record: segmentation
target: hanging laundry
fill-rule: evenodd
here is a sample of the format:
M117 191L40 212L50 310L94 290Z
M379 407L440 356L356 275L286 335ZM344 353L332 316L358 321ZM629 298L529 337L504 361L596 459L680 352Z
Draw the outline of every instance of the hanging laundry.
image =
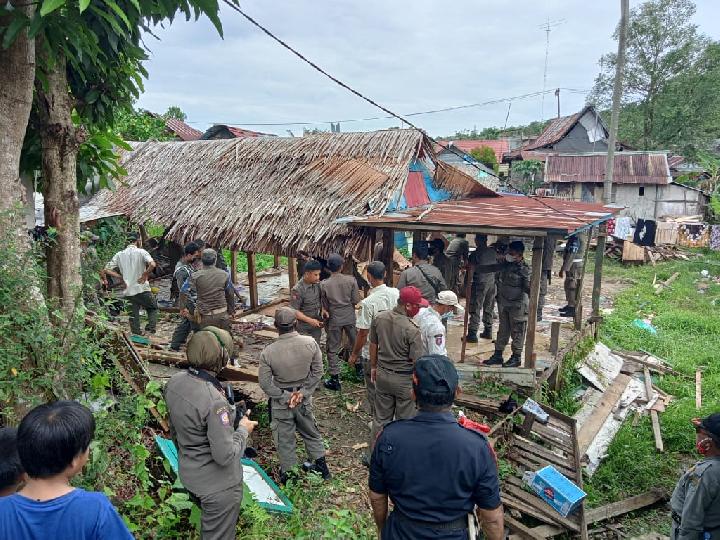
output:
M638 219L633 237L633 242L638 245L643 246L655 246L656 226L656 222L653 220Z
M613 236L619 239L626 240L631 237L631 218L624 216L616 218L615 223L615 231Z
M709 248L720 252L720 225L712 225L710 235Z
M616 219L614 218L610 218L606 223L607 234L611 236L614 236Z
M706 224L698 223L693 224L681 224L678 233L678 244L682 246L698 248L701 247L706 247L709 245L710 229Z

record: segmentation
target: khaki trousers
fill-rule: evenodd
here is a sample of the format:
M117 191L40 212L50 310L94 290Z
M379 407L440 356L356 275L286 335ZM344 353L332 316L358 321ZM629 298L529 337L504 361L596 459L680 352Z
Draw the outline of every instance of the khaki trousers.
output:
M305 398L304 402L292 409L288 408L286 404L281 404L278 399L272 399L272 417L271 426L274 442L279 456L282 473L290 470L297 464L296 445L296 432L303 439L308 456L312 462L326 454L322 438L312 411L312 397Z
M329 325L326 329L326 337L327 341L326 346L327 351L328 367L330 375L339 375L341 370L341 366L339 354L342 344L342 336L344 332L347 337L347 341L351 348L354 343L356 338L356 328L354 323L345 325Z
M222 491L199 497L201 509L201 540L235 540L237 525L243 494L243 483L237 485Z
M492 327L492 322L494 298L496 289L495 284L494 274L490 274L489 278L483 275L479 280L474 279L472 284L469 305L470 314L468 330L468 335L475 335L479 328L481 319L484 327Z
M573 263L565 275L564 288L567 304L569 307L576 307L577 291L582 273L582 263Z
M416 406L411 396L412 386L412 373L400 374L378 367L375 386L375 413L373 419L373 426L371 431L370 452L371 452L378 434L383 427L394 420L413 418L416 413ZM412 368L408 365L408 372Z
M522 312L521 308L514 306L501 306L499 313L499 326L495 344L495 350L502 353L511 338L511 350L514 355L521 355L524 344L525 333L527 325L527 314Z

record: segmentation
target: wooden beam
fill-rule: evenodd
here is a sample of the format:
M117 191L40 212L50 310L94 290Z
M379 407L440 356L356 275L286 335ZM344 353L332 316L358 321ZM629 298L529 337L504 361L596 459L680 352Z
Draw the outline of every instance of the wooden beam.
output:
M259 304L258 297L257 281L256 260L255 252L246 252L248 269L249 294L250 296L250 308L252 309L257 308Z
M661 432L658 411L650 409L650 411L652 426L656 449L659 453L664 451L664 445ZM645 387L648 399L652 396L653 391L652 386L652 381L649 369L646 365L643 370L645 381Z
M695 384L696 394L695 399L696 405L696 409L700 409L702 406L702 373L700 370L696 370L695 379Z
M581 426L578 435L578 444L581 455L586 453L589 447L602 428L607 419L625 391L631 380L630 376L620 373L606 390L590 416Z
M603 224L599 229L595 257L592 296L592 315L595 317L599 317L600 313L600 302L602 278L602 271L606 240L606 226Z
M520 229L497 227L419 222L414 221L402 222L386 222L382 223L362 221L348 222L347 225L353 227L364 227L372 229L388 229L406 231L421 230L437 232L479 234L506 236L531 237L554 235L568 235L568 229Z
M231 270L230 268L231 281L233 285L237 285L237 259L238 253L234 249L231 253Z
M525 343L525 359L524 366L527 368L535 368L535 363L534 350L537 320L537 313L542 267L544 240L542 237L535 237L532 250L531 273L528 315Z
M394 273L394 261L393 257L395 248L394 243L394 230L387 228L383 230L383 247L381 260L385 265L386 271L385 282L388 286L393 287Z
M273 268L278 269L280 268L280 258L281 258L279 254L276 254L274 255Z
M585 249L583 257L582 270L576 293L576 313L574 319L575 330L580 330L582 326L582 314L583 310L582 297L582 292L584 284L584 280L592 234L592 228L589 228L587 235Z
M678 278L680 274L679 272L675 272L672 276L665 281L658 285L655 291L655 295L660 293L667 287L671 284Z
M551 332L550 339L549 352L553 355L557 355L559 348L559 341L561 325L560 321L551 321Z
M465 275L465 291L464 291L466 302L466 308L464 311L463 328L460 363L464 363L465 359L470 312L469 306L470 304L470 299L474 274L474 265L469 262Z
M523 538L528 538L532 540L545 540L545 537L541 534L539 534L532 529L526 526L519 521L514 518L507 512L504 517L504 520L511 530L515 531Z
M288 257L288 272L289 288L292 289L296 285L298 277L297 274L297 261L295 257Z
M581 458L582 458L579 447L579 441L577 420L573 418L566 420L570 423L571 438L573 449L575 475L575 482L581 490L583 487L583 478ZM577 512L580 524L580 532L581 540L588 540L587 521L585 510L585 502L582 501Z
M422 241L426 235L424 230L414 230L413 233L413 247Z

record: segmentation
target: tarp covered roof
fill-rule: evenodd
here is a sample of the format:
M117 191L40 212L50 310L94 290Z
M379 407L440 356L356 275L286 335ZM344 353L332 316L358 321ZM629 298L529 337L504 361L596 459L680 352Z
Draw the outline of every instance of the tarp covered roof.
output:
M297 138L259 137L187 142L152 142L136 144L135 149L124 156L122 162L128 173L123 185L113 192L105 189L91 201L102 209L127 215L135 222L153 221L167 227L169 238L182 243L199 237L212 245L238 250L294 255L299 249L325 256L332 251L354 253L365 247L369 239L335 220L347 215L378 215L391 209L467 196L496 196L468 175L436 159L429 138L417 130L388 130L366 133L327 133Z

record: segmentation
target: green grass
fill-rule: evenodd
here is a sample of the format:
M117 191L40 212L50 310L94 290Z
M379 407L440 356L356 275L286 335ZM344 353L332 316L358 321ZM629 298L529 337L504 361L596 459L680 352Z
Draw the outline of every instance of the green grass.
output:
M272 268L274 264L274 255L268 254L256 254L256 261L255 266L257 271L263 271ZM237 270L241 272L248 272L248 264L246 252L239 252L237 258ZM231 250L223 250L223 255L229 268L231 265ZM280 265L287 267L287 257L280 257Z
M642 349L667 360L681 375L656 377L655 381L662 390L674 396L674 400L660 417L665 453L656 453L650 419L644 416L635 428L627 421L610 446L608 456L593 477L585 484L589 503L593 506L621 499L654 488L672 490L684 466L698 458L694 451L694 430L690 422L692 418L720 410L720 362L717 357L720 346L720 285L711 279L720 275L720 254L713 252L701 252L704 257L690 261L674 261L635 267L623 267L614 261L606 265L605 276L621 277L634 283L616 298L614 312L606 317L601 329L601 340L611 348L634 350ZM703 406L700 411L695 409L695 369L703 367ZM655 336L631 325L635 318L651 318L659 333ZM675 272L680 272L678 279L660 294L655 294L652 284L654 277L659 281L669 278ZM710 271L710 279L703 279L700 273L704 269Z

